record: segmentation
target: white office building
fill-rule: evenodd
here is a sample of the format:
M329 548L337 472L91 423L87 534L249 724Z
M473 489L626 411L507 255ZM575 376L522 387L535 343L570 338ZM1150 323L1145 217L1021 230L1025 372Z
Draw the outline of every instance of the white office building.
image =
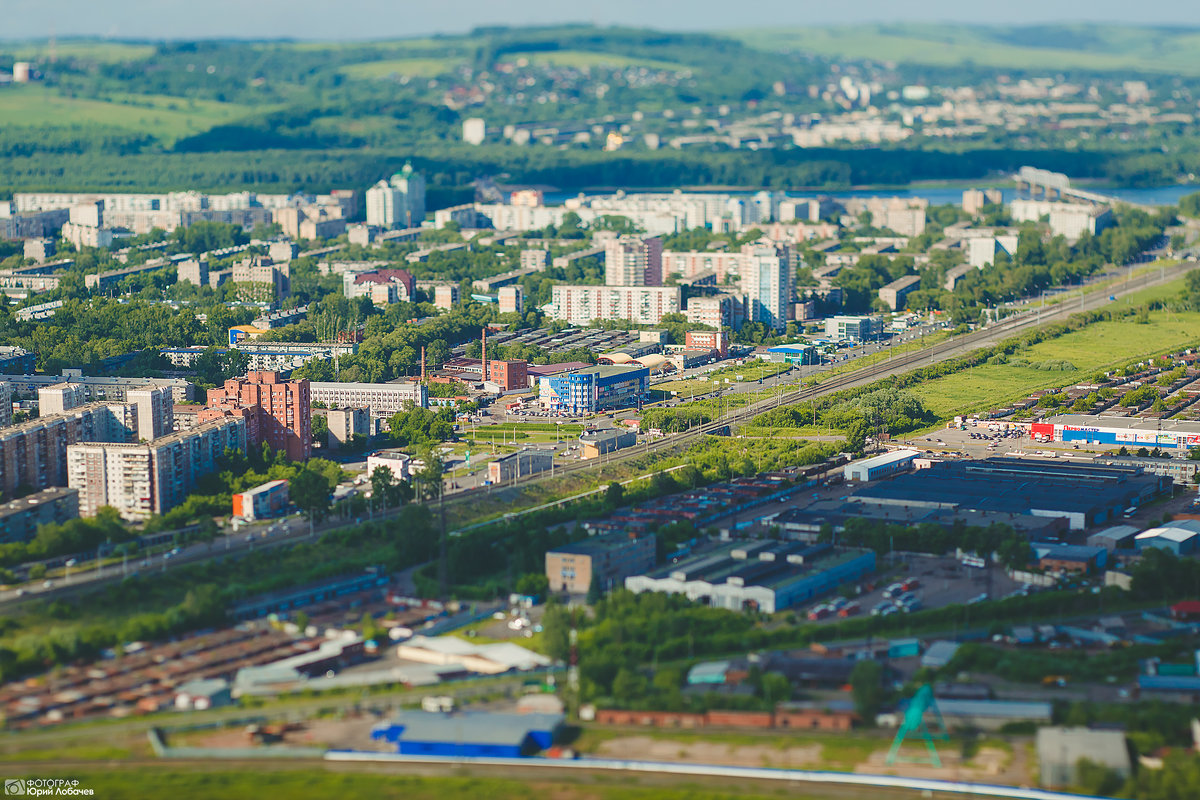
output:
M423 407L428 407L428 396L426 387L418 382L378 383L353 382L349 383L325 382L311 382L310 387L310 397L312 403L321 402L331 409L342 408L368 408L372 417L386 417L406 409L407 404Z

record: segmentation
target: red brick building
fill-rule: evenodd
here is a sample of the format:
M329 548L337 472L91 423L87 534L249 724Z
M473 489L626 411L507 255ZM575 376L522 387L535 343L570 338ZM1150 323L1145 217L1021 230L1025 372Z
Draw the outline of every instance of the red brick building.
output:
M700 728L704 727L848 731L858 719L853 711L804 706L796 704L781 704L772 712L710 710L705 713L600 709L595 710L595 721L600 724L633 725L662 728Z
M707 349L716 351L723 357L728 355L728 334L723 331L686 331L685 336L685 347L690 350L702 350Z
M265 441L274 450L284 452L290 460L305 461L311 456L312 439L310 387L308 380L284 381L277 372L263 371L250 371L245 378L228 379L222 387L208 390L206 407L200 414L200 422L227 416L241 416L247 419L247 443L257 446Z
M520 360L505 361L501 360L489 360L487 364L488 375L487 379L499 385L502 391L508 391L528 388L528 365L526 361Z

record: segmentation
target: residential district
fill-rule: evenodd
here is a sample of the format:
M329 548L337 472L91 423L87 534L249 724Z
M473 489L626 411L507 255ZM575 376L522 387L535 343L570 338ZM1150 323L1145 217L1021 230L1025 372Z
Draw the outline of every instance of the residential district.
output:
M956 415L895 408L894 380L955 357L1096 313L1111 321L1153 312L1135 293L1156 287L1184 298L1200 226L1167 210L1135 208L1043 169L1021 168L1005 188L967 189L953 206L915 196L803 196L782 192L619 192L558 199L521 187L502 198L429 209L422 174L408 166L371 186L321 195L18 193L0 205L0 233L23 244L0 273L13 342L0 351L0 517L5 613L70 617L90 597L212 581L241 562L269 572L293 551L307 566L266 583L239 572L237 591L217 592L210 614L115 628L69 650L1 651L3 720L13 730L150 715L155 752L171 754L176 734L214 756L242 757L245 746L355 756L573 758L578 727L613 730L591 757L689 761L678 743L642 754L637 728L856 731L880 738L871 772L956 778L1067 787L1099 768L1121 778L1161 763L1166 748L1192 746L1191 706L1200 695L1198 632L1200 365L1193 347L1155 348L1097 371L1044 365L1041 387L1027 396L977 397ZM366 717L221 728L210 710L345 690L385 692ZM114 307L157 315L154 345L71 358L56 324ZM371 565L333 558L320 570L320 548L377 527L413 539ZM931 730L1021 735L1027 751L937 749ZM765 425L798 456L758 470L750 430ZM849 408L866 396L883 398L872 413L837 423L823 396ZM695 445L733 444L716 473L703 471ZM899 755L928 740L933 761L914 772ZM551 503L530 510L520 494L536 483ZM775 764L821 766L819 754ZM825 121L788 135L824 136ZM392 689L422 708L386 702ZM795 407L816 415L778 424ZM441 545L415 544L426 529Z

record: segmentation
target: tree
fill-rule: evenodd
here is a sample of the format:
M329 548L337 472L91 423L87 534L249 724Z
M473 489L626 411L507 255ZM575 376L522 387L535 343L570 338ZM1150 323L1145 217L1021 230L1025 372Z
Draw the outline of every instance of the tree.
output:
M603 597L603 590L597 573L593 571L587 594L586 601L588 605L594 605L600 601Z
M761 682L761 695L770 708L780 703L785 702L791 698L792 687L786 676L774 672L763 675Z
M606 504L613 508L619 507L622 503L624 495L624 487L619 483L614 481L607 487L605 495Z
M306 466L299 471L291 480L289 490L292 501L305 515L310 522L310 532L314 522L323 519L327 514L331 504L329 483L323 475L310 469Z
M441 494L443 486L444 465L442 460L431 447L422 457L423 465L414 476L419 485L421 498L430 500L438 498Z
M556 661L566 661L570 654L570 635L571 623L570 612L556 601L550 600L547 604L542 622L543 628L543 644L546 654Z
M883 671L882 667L877 661L867 659L859 662L852 671L850 679L855 710L863 721L868 725L872 724L883 702L884 694L882 683Z
M515 593L525 596L538 597L542 597L546 596L549 590L549 581L545 574L541 573L528 573L521 576L517 581L515 585Z
M381 465L375 468L370 475L372 505L377 508L381 503L385 507L391 506L393 497L396 493L394 476L389 467Z

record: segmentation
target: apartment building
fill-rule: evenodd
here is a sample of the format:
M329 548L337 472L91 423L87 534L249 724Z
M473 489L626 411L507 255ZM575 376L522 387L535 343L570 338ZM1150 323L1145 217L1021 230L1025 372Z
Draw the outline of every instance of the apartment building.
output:
M659 324L664 314L681 312L681 291L679 287L645 286L607 286L555 285L552 289L552 304L551 317L566 321L572 325L586 326L594 320L627 320L636 324L653 325Z
M330 360L357 352L357 344L278 342L262 342L247 339L236 342L232 346L247 353L250 357L250 371L290 371L313 359ZM205 348L169 348L162 351L174 364L192 365Z
M240 417L230 416L202 422L197 428L168 435L147 443L97 443L75 444L67 448L67 486L79 491L79 511L82 516L94 516L101 506L113 506L123 519L135 521L166 512L183 502L201 477L218 470L220 457L228 450L245 452L248 445L246 420Z
M342 409L330 410L326 413L328 433L327 445L331 448L336 449L349 443L354 435L359 435L367 437L371 436L371 416L368 408L346 408Z
M350 382L345 383L331 382L312 382L309 386L312 403L321 402L331 409L342 408L367 408L373 417L388 417L405 409L408 405L428 407L428 389L422 384L414 382L380 383Z
M519 259L519 266L523 269L531 269L537 271L544 271L548 265L549 261L549 251L545 249L523 249L520 254Z
M744 319L742 300L729 292L715 295L693 297L689 299L685 313L688 323L702 324L712 328L723 329L728 328L739 329Z
M663 249L662 240L656 237L646 238L628 235L623 235L606 243L605 274L605 283L611 287L650 286L661 286L663 282Z
M524 311L524 297L522 287L514 285L501 287L498 292L498 309L500 313L511 313L522 314Z
M0 427L6 427L12 424L12 385L6 381L0 381Z
M725 284L730 277L738 276L741 259L741 254L721 251L695 251L689 252L667 251L662 254L663 272L667 275L679 275L686 280L710 271L714 273L718 284Z
M906 307L908 295L919 289L921 279L919 275L907 275L899 278L878 289L878 298L893 311L902 310Z
M66 453L69 446L85 442L128 442L137 428L135 406L121 403L113 404L93 403L70 409L66 413L46 416L0 429L0 492L12 496L20 486L38 490L67 484L67 470Z
M740 272L740 290L743 295L747 321L762 322L777 330L782 330L786 327L792 292L790 252L786 245L750 245L743 251Z
M252 295L257 299L269 302L276 302L290 296L290 266L286 263L277 264L268 257L254 256L237 262L234 266L231 280L239 286L239 290Z
M460 300L460 290L458 285L452 284L437 285L434 289L434 304L438 309L445 310L449 310L454 306L458 304Z
M35 536L39 525L60 524L79 517L79 492L73 489L53 487L0 505L0 544L31 541Z
M171 433L174 429L173 414L174 399L170 389L163 387L148 387L129 390L126 395L127 402L137 408L137 438L142 441L150 441Z
M199 414L200 428L208 421L234 417L245 418L245 436L249 444L256 447L265 441L274 451L283 452L292 461L306 461L311 455L312 440L310 383L306 380L283 380L277 371L250 371L245 378L228 379L222 387L209 390L205 410Z
M82 399L72 405L77 405L87 402L112 401L124 401L130 391L145 388L160 387L172 394L173 403L185 403L193 400L195 388L193 384L183 379L132 377L98 377L84 376L79 370L67 369L59 376L27 374L17 374L4 376L15 394L39 394L46 388L68 383L82 390ZM44 415L48 412L44 407L39 410Z
M403 169L388 180L381 180L365 192L366 219L367 225L385 229L410 228L420 225L425 216L425 178L419 173L414 171L411 164L406 163Z

